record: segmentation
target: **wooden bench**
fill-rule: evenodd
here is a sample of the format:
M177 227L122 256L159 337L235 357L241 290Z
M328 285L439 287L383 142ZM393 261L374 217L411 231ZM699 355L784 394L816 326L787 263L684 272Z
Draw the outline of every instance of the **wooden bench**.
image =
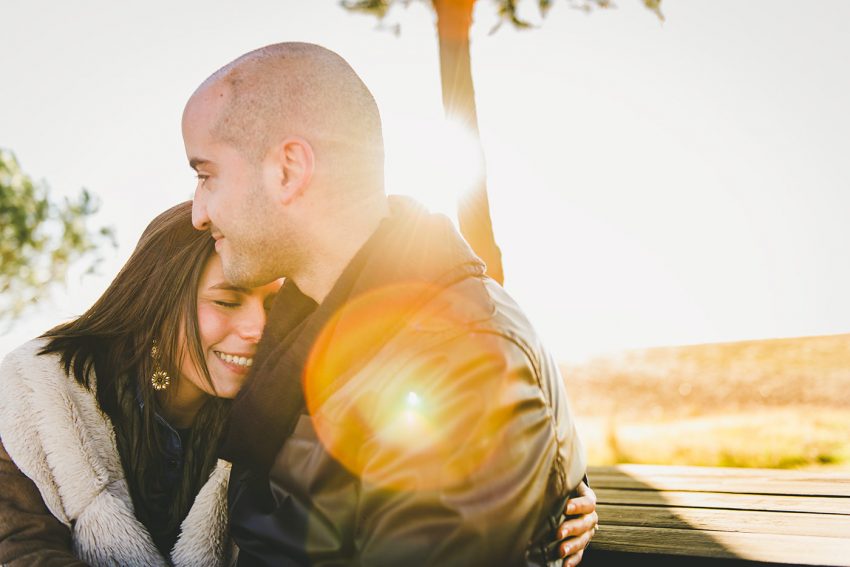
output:
M600 527L583 562L584 566L649 564L658 565L737 565L782 564L850 566L850 473L725 468L623 465L611 467L591 467L587 474L597 495Z

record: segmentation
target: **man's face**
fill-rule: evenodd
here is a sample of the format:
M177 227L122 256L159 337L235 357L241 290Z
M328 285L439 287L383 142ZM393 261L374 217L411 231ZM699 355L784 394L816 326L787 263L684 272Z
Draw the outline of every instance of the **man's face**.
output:
M280 278L279 267L274 265L270 251L278 239L275 234L276 203L267 187L275 181L264 178L262 165L257 158L252 158L231 144L217 139L212 132L227 99L212 86L195 95L186 107L183 118L183 138L190 165L196 172L198 179L193 202L193 225L200 230L209 229L216 240L216 250L221 258L225 275L230 282L241 287L255 287Z

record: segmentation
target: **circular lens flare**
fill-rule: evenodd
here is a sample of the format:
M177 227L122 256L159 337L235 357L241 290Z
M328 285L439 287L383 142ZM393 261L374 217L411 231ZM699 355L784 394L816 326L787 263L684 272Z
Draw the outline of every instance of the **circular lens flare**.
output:
M470 333L467 319L456 316L462 298L449 298L445 292L431 302L439 290L426 284L414 283L385 287L363 295L343 307L326 325L312 349L303 375L305 398L318 436L328 453L366 483L396 490L431 490L466 483L500 448L505 424L512 418L500 345L493 335Z

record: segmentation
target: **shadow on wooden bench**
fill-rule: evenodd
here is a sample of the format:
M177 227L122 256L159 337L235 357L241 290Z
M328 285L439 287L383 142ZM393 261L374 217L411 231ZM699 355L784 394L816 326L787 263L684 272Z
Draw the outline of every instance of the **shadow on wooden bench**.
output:
M829 473L804 471L639 465L622 465L613 467L591 467L588 476L598 498L600 528L583 562L583 566L649 564L662 566L675 565L698 567L705 565L813 565L850 566L850 473Z

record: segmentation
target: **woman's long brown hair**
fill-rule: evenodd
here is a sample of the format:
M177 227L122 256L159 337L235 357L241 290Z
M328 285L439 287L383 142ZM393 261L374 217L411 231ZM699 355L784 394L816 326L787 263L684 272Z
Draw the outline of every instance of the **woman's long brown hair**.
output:
M112 421L137 517L146 525L157 543L178 528L216 462L216 453L228 402L222 399L210 397L195 417L189 445L185 448L183 478L169 509L168 525L153 525L147 509L160 490L157 485L163 468L162 435L156 419L158 404L150 379L154 363L151 354L152 342L156 340L160 351L159 364L175 381L180 376L178 363L185 348L212 387L212 383L200 340L197 311L197 292L201 274L214 249L214 242L208 231L196 231L191 224L191 202L184 202L160 214L148 225L131 256L108 288L92 307L76 320L57 326L43 335L48 340L40 354L59 353L66 373L94 392L102 409ZM180 343L181 328L185 328L185 344Z

